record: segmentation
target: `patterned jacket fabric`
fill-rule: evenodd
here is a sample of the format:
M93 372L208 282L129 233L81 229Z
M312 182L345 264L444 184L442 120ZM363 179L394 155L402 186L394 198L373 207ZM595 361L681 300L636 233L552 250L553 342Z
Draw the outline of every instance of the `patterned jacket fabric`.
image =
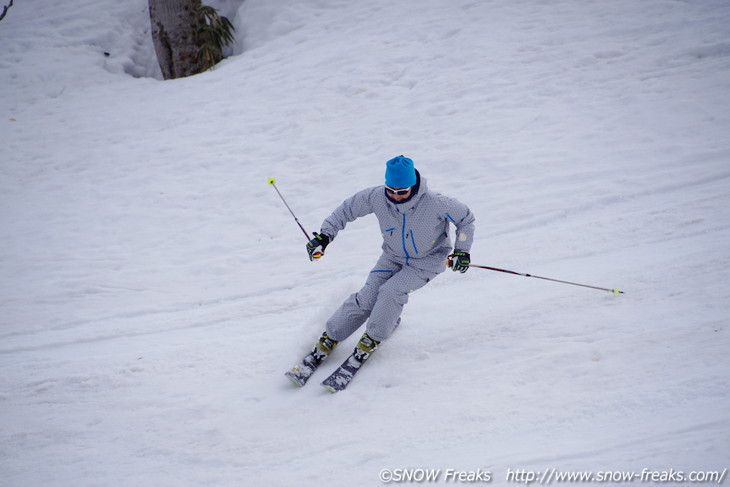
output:
M439 273L446 269L446 258L453 248L461 251L469 252L473 241L475 218L467 206L457 200L429 190L426 179L418 174L413 196L404 202L396 203L389 198L383 185L373 187L362 190L346 200L323 222L320 231L334 240L339 232L345 228L346 224L366 215L375 214L378 219L383 240L382 249L385 255L397 263L430 272ZM456 245L453 247L448 232L450 223L456 227Z

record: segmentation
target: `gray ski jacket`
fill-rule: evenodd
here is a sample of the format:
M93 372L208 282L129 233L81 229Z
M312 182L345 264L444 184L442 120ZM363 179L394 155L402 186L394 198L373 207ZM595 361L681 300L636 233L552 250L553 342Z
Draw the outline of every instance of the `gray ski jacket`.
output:
M367 188L347 199L323 222L320 233L326 234L333 241L340 230L344 229L346 224L360 217L374 213L378 219L383 240L382 249L387 256L398 263L429 272L439 273L446 269L446 259L453 248L469 253L473 241L475 217L467 206L455 199L428 190L426 179L417 173L418 181L414 189L414 195L404 202L396 203L387 196L383 185ZM456 226L456 245L453 247L448 232L450 223Z

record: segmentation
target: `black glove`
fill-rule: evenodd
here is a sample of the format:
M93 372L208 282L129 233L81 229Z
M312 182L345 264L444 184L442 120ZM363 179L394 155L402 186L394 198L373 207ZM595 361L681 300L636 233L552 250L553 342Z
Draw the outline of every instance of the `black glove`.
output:
M453 257L453 260L451 260L451 266L453 271L458 271L462 273L466 272L468 270L470 263L470 254L467 252L459 251L455 250L451 257Z
M307 243L306 246L310 261L321 258L323 256L325 248L330 243L330 239L327 235L323 234L318 234L317 232L313 232L314 238Z

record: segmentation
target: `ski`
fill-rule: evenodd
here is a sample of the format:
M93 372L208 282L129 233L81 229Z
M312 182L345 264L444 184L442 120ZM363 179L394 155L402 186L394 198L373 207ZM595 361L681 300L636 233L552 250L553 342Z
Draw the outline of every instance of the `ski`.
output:
M365 362L376 348L379 342L372 339L365 333L351 355L338 368L320 384L334 394L345 389Z
M302 361L302 362L296 365L289 371L285 373L285 376L289 378L293 383L299 387L303 387L317 368L319 365L314 356L310 352Z
M289 378L293 383L299 387L303 387L311 376L327 357L332 350L337 346L337 342L329 338L325 331L310 353L305 356L300 363L296 365L284 375Z
M335 393L344 390L353 378L363 364L363 362L357 359L354 353L349 357L328 377L320 384L334 394Z

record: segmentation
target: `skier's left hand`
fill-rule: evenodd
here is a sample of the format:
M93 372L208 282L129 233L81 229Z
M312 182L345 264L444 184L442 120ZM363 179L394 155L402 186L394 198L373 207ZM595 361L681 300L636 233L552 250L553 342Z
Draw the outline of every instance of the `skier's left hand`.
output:
M468 270L470 263L470 253L466 252L455 250L451 256L452 260L450 260L451 266L453 271L458 271L464 273Z

